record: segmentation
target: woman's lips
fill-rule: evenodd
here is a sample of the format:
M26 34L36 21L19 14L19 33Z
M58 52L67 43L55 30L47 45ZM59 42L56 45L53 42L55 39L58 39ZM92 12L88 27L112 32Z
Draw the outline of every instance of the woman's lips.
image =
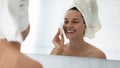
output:
M70 34L75 32L75 30L67 30L66 33Z

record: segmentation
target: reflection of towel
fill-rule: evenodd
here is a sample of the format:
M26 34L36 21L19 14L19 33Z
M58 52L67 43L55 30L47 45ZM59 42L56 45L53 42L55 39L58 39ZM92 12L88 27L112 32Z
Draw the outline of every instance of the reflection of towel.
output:
M73 6L72 4L71 9L72 7L76 7L82 14L85 20L86 26L85 36L89 38L93 38L94 37L96 32L100 30L101 26L98 16L98 7L96 1L97 0L73 0Z
M27 28L28 24L28 0L0 0L0 39L4 39L5 38L9 41L17 41L21 43L23 40L21 34L21 32L25 30Z

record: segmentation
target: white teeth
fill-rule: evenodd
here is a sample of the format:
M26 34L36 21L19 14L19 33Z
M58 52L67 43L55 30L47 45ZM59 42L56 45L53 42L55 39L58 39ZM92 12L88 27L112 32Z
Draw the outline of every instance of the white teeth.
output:
M73 33L75 31L66 31L69 33Z

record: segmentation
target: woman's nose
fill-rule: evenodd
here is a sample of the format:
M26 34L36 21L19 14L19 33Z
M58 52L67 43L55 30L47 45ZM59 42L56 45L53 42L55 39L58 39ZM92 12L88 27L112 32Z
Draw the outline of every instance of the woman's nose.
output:
M70 23L69 23L65 26L70 27L74 26Z

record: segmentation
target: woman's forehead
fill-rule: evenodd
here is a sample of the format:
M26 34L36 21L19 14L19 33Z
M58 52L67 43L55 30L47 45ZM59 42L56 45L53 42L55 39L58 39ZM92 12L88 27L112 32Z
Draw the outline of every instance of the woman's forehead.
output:
M82 18L82 14L78 11L74 10L69 10L66 14L64 18L70 18L81 19Z

